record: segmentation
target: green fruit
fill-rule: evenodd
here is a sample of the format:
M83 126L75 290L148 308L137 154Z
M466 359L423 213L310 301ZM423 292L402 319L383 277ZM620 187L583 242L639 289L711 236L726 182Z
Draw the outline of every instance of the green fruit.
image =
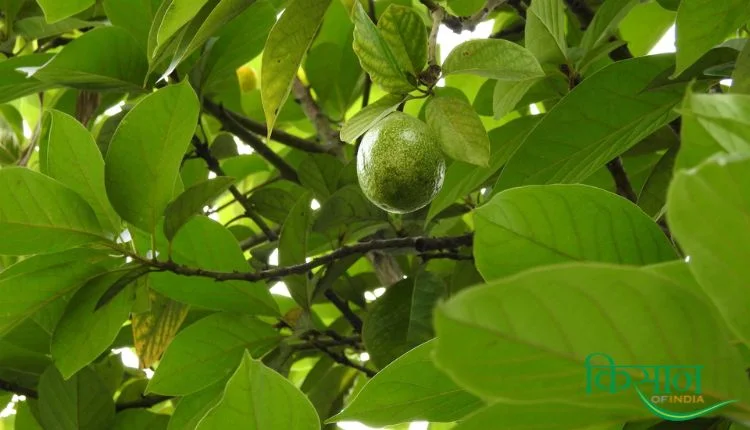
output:
M366 197L380 208L393 213L406 213L415 211L429 204L442 187L445 171L445 161L438 144L437 137L426 124L415 118L400 112L394 112L368 131L363 137L357 156L357 173L360 186Z

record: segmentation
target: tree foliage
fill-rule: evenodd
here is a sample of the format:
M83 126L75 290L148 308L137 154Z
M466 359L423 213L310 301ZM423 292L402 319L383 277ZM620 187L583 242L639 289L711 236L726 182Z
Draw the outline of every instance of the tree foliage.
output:
M750 2L735 0L0 0L0 411L0 429L102 429L333 429L344 420L404 430L414 421L428 421L431 429L741 429L750 422L748 252L750 237ZM356 159L362 136L398 109L428 126L448 164L442 188L428 206L407 214L386 213L366 199L359 185ZM701 405L673 405L657 417L632 388L591 394L586 366L594 353L610 355L637 388L651 379L633 366L700 366L702 378L678 393L701 398ZM674 23L677 52L649 55L649 51ZM140 367L125 367L120 355L133 350ZM440 42L449 33L462 40L456 47ZM686 412L719 404L703 417ZM479 27L490 35L461 37ZM680 384L667 376L650 382Z

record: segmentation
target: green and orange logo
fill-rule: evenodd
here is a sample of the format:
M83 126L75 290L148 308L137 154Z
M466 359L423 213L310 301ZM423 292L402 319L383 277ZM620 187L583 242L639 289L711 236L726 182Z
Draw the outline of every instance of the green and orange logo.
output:
M660 418L671 421L686 421L706 415L738 400L727 400L706 407L701 388L701 373L703 366L699 365L617 365L609 355L602 353L594 353L588 355L585 361L586 375L586 393L601 391L615 393L633 388L648 410ZM676 412L668 409L678 405L683 409L687 405L693 405L698 409L687 412Z

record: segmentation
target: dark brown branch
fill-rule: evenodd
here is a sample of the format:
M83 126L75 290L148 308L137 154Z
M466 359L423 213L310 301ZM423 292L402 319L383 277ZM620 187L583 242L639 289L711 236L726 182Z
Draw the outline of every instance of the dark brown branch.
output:
M316 130L318 135L324 143L327 152L335 152L339 155L343 143L340 139L338 131L334 130L331 126L331 121L317 104L309 90L298 78L295 78L293 84L293 93L305 114L312 123Z
M508 0L487 0L484 6L474 14L470 16L455 16L447 13L444 8L432 0L420 0L422 4L426 6L431 12L441 11L444 15L442 23L454 32L459 34L463 31L474 31L477 25L486 19L490 13Z
M352 311L347 302L338 297L333 290L328 289L324 292L324 296L338 309L351 325L355 331L355 332L360 333L362 332L363 324L361 318Z
M241 280L253 282L269 279L274 279L296 274L303 274L313 269L327 264L350 255L363 254L371 251L391 249L404 249L411 248L421 253L446 249L451 250L464 246L471 246L473 242L473 232L461 236L439 237L412 237L389 239L375 240L342 247L328 254L313 259L308 262L292 266L280 267L254 272L218 272L184 266L171 261L156 261L144 258L123 248L117 248L120 252L158 270L171 272L185 276L207 277L218 281Z
M38 393L33 389L27 388L12 382L3 380L0 380L0 390L19 395L25 396L29 398L38 398Z
M240 192L236 186L231 185L228 190L243 208L247 216L255 222L269 240L277 240L277 235L253 209L248 199ZM209 169L218 176L226 176L218 160L211 153L208 144L201 142L195 135L192 142L197 155L205 161Z
M227 122L230 119L241 126L248 131L265 137L269 131L265 125L226 109L217 104L205 99L203 103L205 109L223 123ZM315 142L310 141L275 128L271 133L271 139L290 147L304 151L314 153L329 153L330 149L322 146Z
M317 349L329 356L332 360L341 365L355 369L365 374L366 376L371 377L375 376L377 372L364 366L358 364L353 362L343 353L332 351L326 347L321 344L315 339L310 339L309 342L312 345Z
M616 158L607 163L607 167L614 180L617 194L628 199L633 203L637 203L637 196L624 169L621 158L617 156Z
M240 248L244 251L266 242L268 241L268 238L263 235L255 235L245 239L240 242ZM277 235L280 234L280 228L275 228L274 231Z
M434 252L432 253L427 253L419 254L419 257L426 261L434 259L446 259L457 260L474 261L474 256L470 255L461 254L456 252Z

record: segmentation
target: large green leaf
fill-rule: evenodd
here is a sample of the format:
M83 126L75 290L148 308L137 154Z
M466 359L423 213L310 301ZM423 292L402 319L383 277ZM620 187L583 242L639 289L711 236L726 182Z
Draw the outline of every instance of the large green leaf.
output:
M38 418L44 429L73 430L96 430L110 428L113 423L115 412L114 402L111 395L98 376L93 370L86 368L66 381L53 365L43 374L39 384Z
M157 29L156 38L157 45L162 45L173 36L177 33L178 30L192 20L193 18L208 0L165 0L166 8L164 15L160 21L155 23Z
M743 24L750 20L750 7L745 0L726 0L719 2L700 0L682 0L678 9L676 21L676 43L677 51L675 76L679 75L694 63L711 48L723 41Z
M667 214L670 227L689 259L689 267L703 288L720 310L729 324L746 344L750 341L750 321L744 305L746 294L746 281L748 274L748 266L745 258L747 253L743 247L727 246L728 242L739 244L750 238L748 219L750 212L750 199L745 191L750 184L749 157L736 155L713 158L695 169L679 171L675 176L669 190L667 208Z
M750 389L745 382L743 362L731 343L723 322L713 316L710 305L692 291L664 277L635 268L587 263L578 263L541 268L463 291L436 309L437 342L434 357L439 367L448 372L459 385L487 400L508 403L516 401L561 402L624 414L633 419L650 417L651 413L641 401L632 386L607 391L603 383L631 380L650 396L656 385L645 380L650 372L632 366L702 366L700 387L687 386L687 393L701 392L706 406L728 400L738 400L721 411L747 417L750 412ZM615 377L602 368L587 368L586 364L605 365L604 357L590 355L596 353L609 355L620 374ZM655 376L659 386L666 382L664 373ZM587 372L596 379L586 389ZM671 406L675 412L685 410L678 404ZM696 405L685 405L694 411Z
M131 409L120 412L116 415L113 430L131 430L135 429L142 430L166 430L170 420L169 416L164 414L151 412L144 409Z
M622 430L622 423L626 422L632 415L618 411L612 411L571 404L546 402L541 404L522 404L496 403L488 406L467 417L451 430L484 430L489 428L501 421L507 429L581 430Z
M567 53L567 43L565 39L565 14L563 0L538 0L533 2L527 11L525 34L525 47L542 63L562 64L565 60Z
M60 111L51 110L46 113L45 122L46 132L42 137L40 144L39 164L41 172L59 181L70 188L84 198L91 206L105 231L116 234L120 232L120 220L108 200L104 183L104 161L94 139L89 131L74 118Z
M168 76L179 64L200 47L225 25L239 15L255 2L255 0L218 0L211 0L200 12L185 29L173 56L170 65L162 76ZM257 25L258 21L246 22L234 22L233 27L250 24ZM234 60L239 62L239 65L243 64L242 60L245 55L239 55ZM262 37L265 33L254 27L255 31ZM211 7L215 3L215 7ZM257 13L257 9L253 14Z
M261 93L269 137L279 112L291 91L292 85L305 54L309 48L326 12L332 0L292 0L274 26L270 33L264 49L261 72Z
M0 254L19 255L59 251L97 240L102 240L100 227L93 210L81 196L53 179L31 170L19 167L0 169L0 235L3 239L0 243Z
M290 211L281 229L279 240L279 254L278 261L280 266L288 266L305 263L308 250L308 241L312 224L311 193L304 193L297 201ZM299 305L307 308L311 305L312 293L312 287L306 274L286 276L285 280L292 296Z
M127 30L117 27L103 27L87 32L67 45L47 63L32 72L34 78L52 84L69 86L82 89L136 91L140 90L147 72L147 61L137 42Z
M379 18L377 26L388 47L396 59L401 70L407 71L416 76L424 67L427 61L427 31L424 22L418 13L411 7L402 6L391 4Z
M392 51L385 39L362 6L359 2L355 2L353 12L353 20L355 24L354 35L354 50L360 61L361 66L370 76L373 82L389 93L405 94L413 90L415 85L407 79L407 71L402 69L396 56Z
M619 62L607 67L584 81L555 105L530 134L511 158L501 174L496 191L518 185L553 183L573 183L582 181L620 154L668 122L673 116L672 109L682 96L684 86L676 85L656 90L644 91L652 79L671 67L672 55L661 55L645 57Z
M0 61L0 103L3 103L50 88L52 85L46 82L43 82L18 70L24 68L37 68L48 62L53 56L49 54L33 54L31 55L18 56Z
M449 422L458 420L474 410L482 406L482 401L461 389L444 373L438 370L432 362L432 357L435 341L431 340L410 350L387 366L368 382L344 410L328 421L357 421L372 426L383 426L412 421Z
M106 158L105 180L108 196L113 206L124 220L150 233L154 232L157 223L172 197L182 158L194 133L200 109L198 100L188 82L162 88L141 100L123 119L112 138Z
M276 21L276 12L273 6L267 2L256 2L234 19L224 25L216 34L217 39L206 55L202 73L203 79L202 92L209 93L223 86L226 82L233 82L237 79L235 70L261 53L267 36Z
M128 318L134 300L134 290L132 284L114 298L104 307L96 309L97 303L104 292L123 275L123 272L115 271L96 278L85 285L71 298L64 314L56 326L52 339L51 350L55 364L64 378L69 378L100 356L102 352L108 349L121 329L123 324Z
M483 167L488 167L490 155L490 142L481 120L471 105L462 99L450 97L435 97L428 101L426 107L426 120L429 126L437 133L440 145L444 153L455 160L461 161Z
M510 122L489 132L490 146L491 153L489 163L489 167L483 168L459 161L455 161L447 168L442 188L432 202L427 216L428 220L433 218L439 213L461 198L478 189L486 182L502 167L516 149L522 142L525 137L541 118L540 116L526 116Z
M518 81L507 81L499 80L495 83L492 103L494 119L499 119L515 109L516 107L526 94L539 80L537 78Z
M271 316L278 316L278 308L266 286L261 282L228 281L219 283L209 278L197 277L186 277L167 272L149 274L153 289L164 295L180 302L210 309ZM202 216L198 216L191 219L176 235L172 244L172 257L175 262L191 267L228 272L249 272L250 268L234 236L220 224ZM157 245L163 256L169 251L165 241Z
M387 214L378 208L365 197L358 185L354 184L345 186L334 193L322 206L317 212L313 226L314 231L337 235L348 231L352 232L365 227L385 223L387 219Z
M53 24L48 23L44 17L40 16L33 16L16 21L13 26L14 31L28 40L39 39L50 37L88 27L97 27L98 23L83 20L75 18L68 18L57 22Z
M235 178L227 177L217 177L212 179L201 182L188 188L173 201L169 204L165 210L164 233L167 239L171 241L182 226L193 216L199 214L203 207L207 205L217 198L231 186Z
M400 104L409 99L401 95L387 94L375 102L362 109L349 119L341 130L341 139L346 142L352 143L376 124L388 115L396 110Z
M628 13L636 3L636 0L608 0L598 9L594 18L586 30L581 42L581 47L585 53L583 63L587 57L590 59L593 52L596 52L598 47L606 44L613 30L617 28L620 22Z
M709 95L688 93L686 96L681 109L683 125L681 146L677 158L676 165L681 168L695 167L708 157L716 153L750 153L750 99L750 95L736 94Z
M222 398L225 384L225 380L220 382L202 390L186 396L181 397L170 419L168 430L174 430L195 429L200 421Z
M413 278L407 278L388 288L385 294L378 299L368 312L364 325L362 336L373 363L380 368L384 368L394 360L414 347L432 338L433 332L431 321L433 307L446 290L446 286L438 276L429 272L420 272Z
M499 193L489 202L476 210L474 219L476 231L474 250L477 268L486 280L496 279L535 267L574 261L593 261L634 265L643 265L666 261L677 257L668 239L657 225L633 203L621 197L598 188L581 185L544 185L514 188Z
M0 272L0 309L4 309L0 317L0 337L34 314L58 299L73 292L88 280L105 271L116 261L104 252L85 249L77 249L53 254L47 254L30 257Z
M114 25L128 30L132 36L136 39L142 51L145 55L150 27L159 6L162 2L161 0L133 0L128 2L124 2L120 0L104 0L103 5L105 11L108 19Z
M732 79L733 83L731 89L731 93L744 94L750 94L750 44L745 44L744 48L739 55L736 61L735 68L732 74Z
M37 0L37 2L44 12L47 22L53 23L81 12L94 5L95 0L67 0L63 1L57 0Z
M544 73L538 61L530 51L519 45L503 39L480 39L465 42L453 49L446 59L443 65L443 71L445 75L456 74L472 74L493 79L510 80L516 81L544 77Z
M266 367L259 361L254 359L246 352L241 364L227 384L221 401L200 422L196 430L224 430L242 422L248 430L282 429L289 430L316 430L321 427L316 411L310 402L292 383L276 372Z
M217 313L200 320L181 331L168 347L154 376L148 386L148 391L165 395L182 396L199 391L227 378L240 363L245 350L256 356L262 356L276 345L281 340L278 332L270 325L252 317L225 313Z

